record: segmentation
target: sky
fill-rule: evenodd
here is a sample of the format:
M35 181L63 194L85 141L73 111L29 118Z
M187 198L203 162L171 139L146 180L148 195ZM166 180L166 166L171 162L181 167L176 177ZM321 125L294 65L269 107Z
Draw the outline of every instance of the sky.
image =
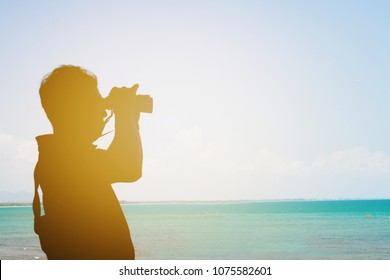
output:
M390 198L390 131L388 123L390 116L390 32L390 3L386 1L198 1L0 1L0 76L0 202L10 193L33 192L33 170L37 157L36 136L52 132L40 103L38 91L42 78L56 67L63 64L79 65L93 72L98 78L100 92L105 97L112 87L140 84L139 93L152 95L154 99L154 114L142 114L140 124L144 150L144 176L136 183L114 185L118 199L131 201L319 199ZM113 135L107 135L96 144L106 148Z

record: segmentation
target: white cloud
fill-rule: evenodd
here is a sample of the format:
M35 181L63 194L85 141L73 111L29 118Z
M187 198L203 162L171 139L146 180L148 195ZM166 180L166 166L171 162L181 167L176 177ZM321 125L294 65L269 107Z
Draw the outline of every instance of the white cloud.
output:
M37 149L37 145L35 140L23 140L17 139L11 135L4 133L0 133L0 158L2 161L21 162L27 161L30 162L36 162L38 153Z
M372 152L365 148L357 147L356 148L348 149L334 152L327 155L318 156L313 162L306 162L299 160L295 160L289 159L267 149L261 149L257 151L251 167L254 170L259 170L271 173L303 175L311 173L324 172L354 173L374 175L377 174L390 174L390 156L385 155L383 152Z
M35 162L37 161L38 155L37 146L36 141L31 140L29 141L22 141L17 144L16 151L15 159L24 161Z
M349 149L332 153L324 156L318 157L316 161L311 165L311 169L314 170L329 169L338 170L342 172L356 172L370 174L390 174L390 156L385 155L383 152L372 152L365 148L357 147L358 148Z
M338 151L325 155L319 156L314 161L305 161L298 159L291 159L269 149L263 148L251 152L251 147L236 145L234 141L219 142L215 141L207 141L201 126L194 126L177 132L166 147L161 147L162 152L153 158L145 158L144 178L138 183L148 188L133 189L131 199L139 196L141 200L156 199L177 200L206 199L247 199L322 198L368 197L384 197L387 193L383 183L390 174L390 157L381 152L375 152L362 148L355 148Z
M174 137L174 143L173 141L174 146L177 151L185 153L190 152L197 152L201 150L203 142L203 134L202 129L198 126L193 126L188 129L182 130L176 133Z
M31 191L32 181L32 174L35 163L37 159L37 147L35 141L31 140L22 140L8 134L2 133L0 136L0 175L1 181L0 190L9 191Z
M2 161L6 161L10 160L13 156L13 151L12 153L13 147L13 141L12 143L13 138L11 135L4 133L0 133L0 160Z
M158 156L153 158L145 159L145 165L154 168L162 168L167 169L171 168L184 170L190 169L195 173L206 169L216 172L216 175L224 174L237 175L248 174L252 173L261 176L309 176L317 174L327 174L330 176L335 173L340 174L360 174L371 175L390 174L390 157L382 152L373 152L365 148L358 147L350 149L342 150L325 155L318 156L314 161L309 162L296 159L290 159L269 149L263 148L257 150L251 153L245 153L245 149L250 151L250 147L238 147L228 142L209 142L205 141L202 129L198 126L192 126L177 133L165 149L162 147L163 152ZM242 152L236 151L242 148Z
M298 173L307 172L311 169L304 162L297 160L293 160L285 158L276 153L271 151L267 149L260 149L256 154L254 162L256 169L261 169L265 171L271 172L282 173Z
M0 133L0 144L7 143L9 143L13 139L12 135L7 134L3 133Z

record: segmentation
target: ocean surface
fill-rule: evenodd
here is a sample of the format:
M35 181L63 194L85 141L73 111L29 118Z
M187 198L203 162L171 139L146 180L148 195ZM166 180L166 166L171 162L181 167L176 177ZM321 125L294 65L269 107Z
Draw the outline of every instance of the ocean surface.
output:
M390 200L350 200L346 201L298 201L223 203L155 204L128 204L122 206L129 224L138 259L280 259L284 260L291 259L385 259L390 260ZM40 248L38 239L33 230L33 217L31 207L0 207L0 259L46 259Z

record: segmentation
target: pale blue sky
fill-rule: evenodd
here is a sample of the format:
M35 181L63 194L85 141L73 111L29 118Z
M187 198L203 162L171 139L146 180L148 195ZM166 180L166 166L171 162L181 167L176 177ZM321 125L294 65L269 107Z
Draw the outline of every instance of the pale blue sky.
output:
M390 18L390 3L386 1L11 1L0 1L0 58L2 62L1 74L0 168L1 180L0 191L32 191L32 170L36 156L34 136L50 132L50 126L41 108L38 93L39 83L44 75L60 64L73 64L85 67L97 75L101 92L105 96L111 87L140 83L140 92L152 94L155 100L155 114L142 116L141 127L145 152L144 176L138 183L115 186L119 198L130 200L186 200L304 198L390 198L390 131L388 127L390 92Z

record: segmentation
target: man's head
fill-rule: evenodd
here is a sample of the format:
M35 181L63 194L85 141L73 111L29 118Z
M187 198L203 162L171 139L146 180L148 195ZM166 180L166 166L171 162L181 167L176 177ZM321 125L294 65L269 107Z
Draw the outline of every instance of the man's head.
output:
M92 142L99 137L104 127L103 118L107 115L103 104L103 100L97 88L97 80L95 75L80 67L69 65L64 65L55 69L43 79L39 91L42 105L53 127L54 133L65 137L72 138L77 141L85 141Z

